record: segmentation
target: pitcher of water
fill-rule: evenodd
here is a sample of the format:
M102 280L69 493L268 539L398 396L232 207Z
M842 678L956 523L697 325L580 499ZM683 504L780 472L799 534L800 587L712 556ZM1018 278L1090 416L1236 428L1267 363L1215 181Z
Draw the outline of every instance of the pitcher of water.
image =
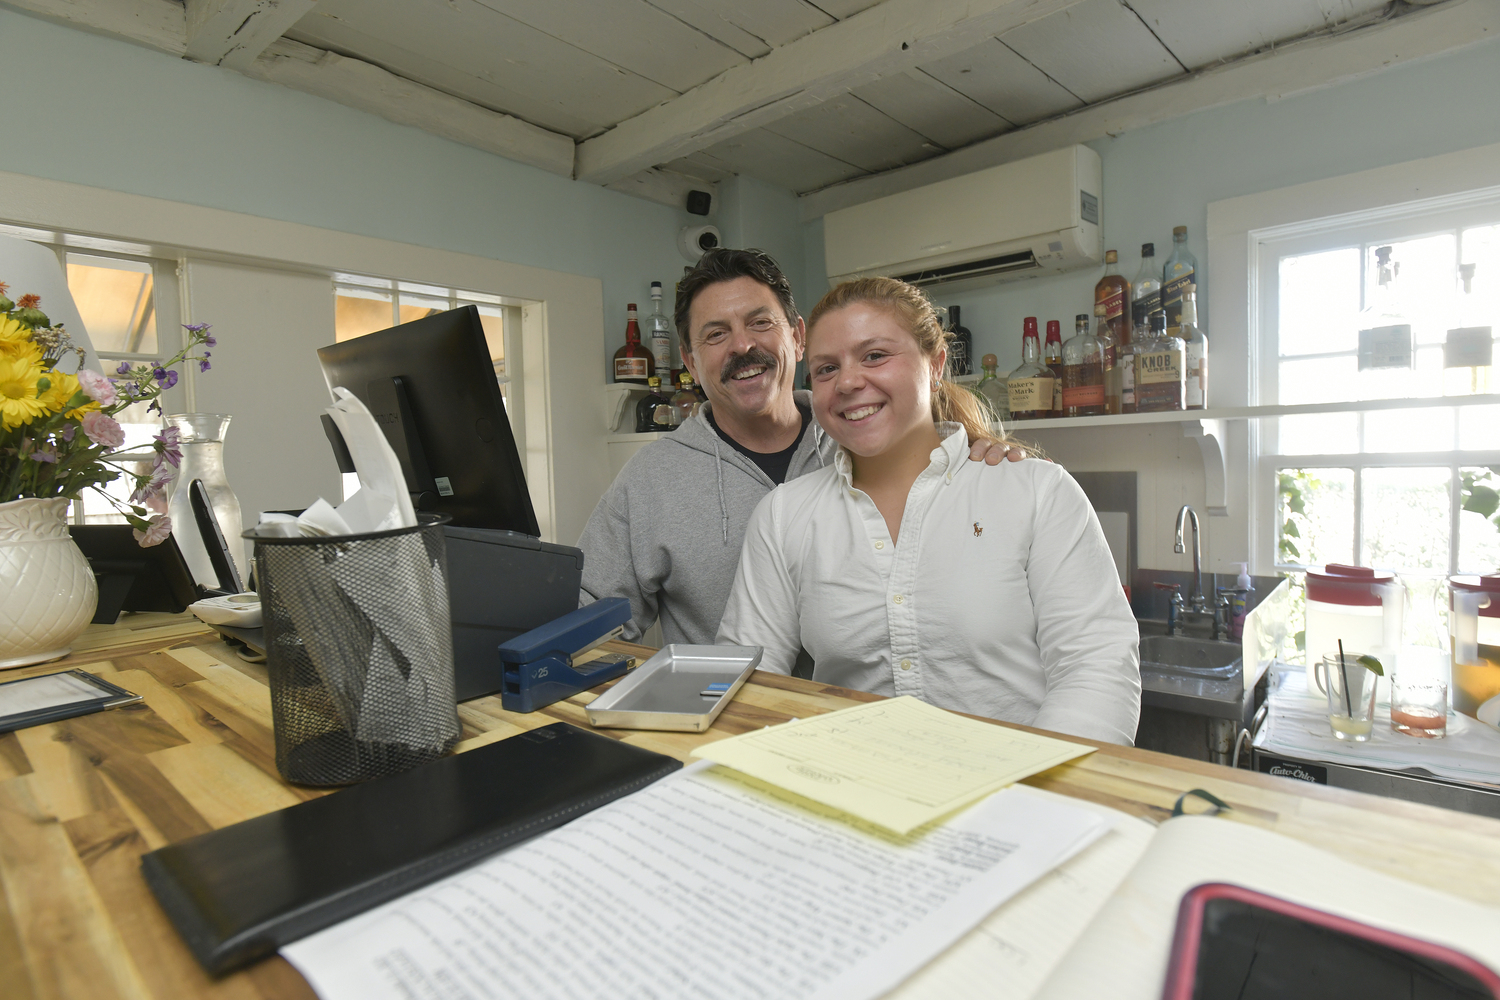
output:
M1325 686L1315 667L1327 656L1337 656L1341 640L1346 649L1359 649L1377 656L1389 671L1394 668L1396 656L1401 647L1406 592L1394 573L1350 565L1328 564L1320 570L1309 570L1306 575L1306 622L1305 641L1307 688L1309 692L1324 692Z

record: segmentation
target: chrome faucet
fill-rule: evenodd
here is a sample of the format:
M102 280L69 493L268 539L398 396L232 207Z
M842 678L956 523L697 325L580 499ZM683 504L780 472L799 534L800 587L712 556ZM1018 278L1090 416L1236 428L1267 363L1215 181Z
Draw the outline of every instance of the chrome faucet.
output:
M1185 550L1184 534L1187 522L1191 520L1193 547L1193 586L1189 596L1185 602L1180 595L1180 591L1174 591L1172 598L1172 612L1169 616L1169 634L1180 634L1185 619L1192 617L1205 617L1211 619L1210 636L1216 640L1228 634L1228 597L1220 597L1211 604L1203 590L1201 563L1200 527L1198 517L1190 505L1184 504L1177 514L1174 551L1182 554Z

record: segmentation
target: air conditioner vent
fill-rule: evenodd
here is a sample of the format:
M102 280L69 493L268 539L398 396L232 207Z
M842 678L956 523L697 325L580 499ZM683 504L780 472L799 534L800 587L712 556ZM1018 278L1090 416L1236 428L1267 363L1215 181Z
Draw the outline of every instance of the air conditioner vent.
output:
M981 260L912 272L895 276L901 280L917 286L937 285L955 281L1036 269L1041 266L1032 251L1026 251L986 258Z

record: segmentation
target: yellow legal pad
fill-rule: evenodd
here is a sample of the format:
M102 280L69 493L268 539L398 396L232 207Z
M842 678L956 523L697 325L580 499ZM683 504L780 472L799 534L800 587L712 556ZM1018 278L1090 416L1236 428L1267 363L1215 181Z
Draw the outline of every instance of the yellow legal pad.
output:
M970 720L927 704L911 696L903 696L763 729L709 744L692 753L899 833L903 834L1026 777L1092 752L1094 748Z

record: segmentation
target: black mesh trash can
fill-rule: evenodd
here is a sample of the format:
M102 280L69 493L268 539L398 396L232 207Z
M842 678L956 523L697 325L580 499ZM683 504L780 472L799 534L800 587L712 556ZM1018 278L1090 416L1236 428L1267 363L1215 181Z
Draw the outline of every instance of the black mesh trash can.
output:
M443 527L447 515L420 515L417 527L338 537L264 537L245 532L255 543L258 586L262 602L278 771L288 782L312 786L342 785L400 771L446 754L459 739Z

